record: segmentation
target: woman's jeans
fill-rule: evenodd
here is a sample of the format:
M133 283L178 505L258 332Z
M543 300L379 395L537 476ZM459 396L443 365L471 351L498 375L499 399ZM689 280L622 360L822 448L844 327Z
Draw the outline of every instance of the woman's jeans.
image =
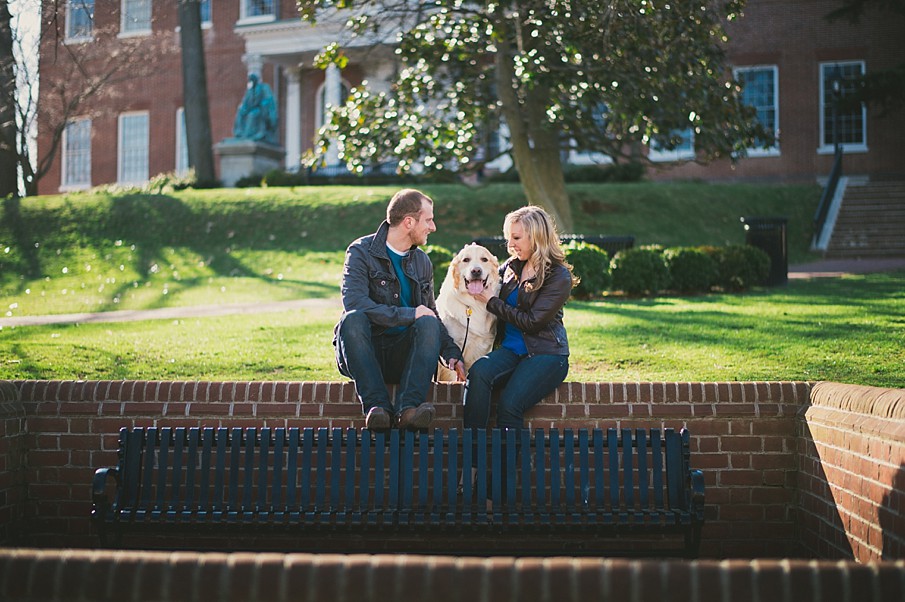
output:
M465 386L464 403L464 428L487 428L489 420L491 405L491 394L494 388L502 386L498 401L496 427L501 428L523 428L523 413L538 403L557 388L566 378L569 366L568 356L552 355L536 355L520 356L502 346L476 361L470 368Z
M352 311L345 314L340 321L335 345L337 367L343 375L353 379L365 414L373 407L381 407L391 413L399 414L408 407L416 407L426 400L429 387L438 365L440 346L440 321L434 317L421 317L400 333L373 335L370 321L364 312ZM391 404L386 383L398 384L395 408Z

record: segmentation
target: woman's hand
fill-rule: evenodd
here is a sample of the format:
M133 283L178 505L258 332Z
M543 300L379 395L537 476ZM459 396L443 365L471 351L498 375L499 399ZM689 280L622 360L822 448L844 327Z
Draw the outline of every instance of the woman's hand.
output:
M493 296L486 289L476 294L472 293L472 296L478 301L484 304L486 304L489 299Z

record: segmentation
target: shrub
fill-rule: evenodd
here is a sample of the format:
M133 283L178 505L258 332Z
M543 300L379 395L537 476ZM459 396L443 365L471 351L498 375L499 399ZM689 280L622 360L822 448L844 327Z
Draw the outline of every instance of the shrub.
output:
M573 290L573 295L577 298L587 299L599 295L609 288L612 280L610 270L608 254L598 246L573 240L563 247L565 254L566 261L572 265L574 273L580 280Z
M611 262L612 280L612 288L621 290L630 295L655 294L666 287L669 281L669 272L662 254L656 248L644 247L622 250L616 254Z
M244 176L237 179L233 186L236 188L246 188L261 187L263 178L263 176L259 174L253 174Z
M718 248L709 247L704 249L715 258L717 266L717 285L725 290L736 291L763 284L769 276L771 262L767 253L760 249L749 245L731 245L726 247Z
M566 166L564 170L564 177L567 182L587 182L594 183L617 182L635 182L641 180L645 172L643 164L635 162L623 163L625 164L591 165L576 165Z
M449 264L456 254L445 247L438 245L426 245L420 248L427 253L433 265L434 275L434 288L435 296L437 295L448 270Z
M682 293L707 292L716 281L717 275L717 265L713 258L701 248L680 247L682 248L672 248L664 250L664 259L669 270L670 280L669 287Z

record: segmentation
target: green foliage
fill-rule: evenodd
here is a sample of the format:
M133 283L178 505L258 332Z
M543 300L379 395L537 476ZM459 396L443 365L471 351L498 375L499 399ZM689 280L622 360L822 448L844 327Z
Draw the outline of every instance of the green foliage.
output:
M717 268L717 276L716 285L728 291L739 291L763 284L769 276L771 262L767 253L760 249L749 245L731 245L723 247L703 247L704 251L714 258Z
M572 265L574 274L580 278L580 282L573 288L573 294L576 298L587 299L597 296L608 289L612 281L610 270L608 254L598 246L579 241L571 241L563 247L567 263Z
M649 247L641 247L619 251L611 261L612 279L612 287L616 290L621 290L629 295L641 295L645 294L654 295L666 288L669 282L669 272L662 253L658 249Z
M320 131L316 149L305 161L318 164L332 144L352 169L383 161L396 161L403 172L420 165L427 171L469 168L486 149L482 143L484 133L495 129L503 113L518 114L532 135L551 131L573 140L578 147L617 157L655 137L662 138L667 149L674 140L669 133L694 127L696 150L706 157L725 156L773 137L757 123L753 110L740 102L740 87L727 80L723 25L737 17L744 3L737 1L696 5L639 3L621 0L603 7L595 1L531 3L525 10L511 10L508 4L488 3L469 4L466 11L458 0L440 0L425 11L417 2L388 11L383 0L346 1L299 0L302 17L312 21L327 9L356 10L347 24L350 36L381 36L391 31L399 37L397 56L402 65L387 92L356 88ZM335 63L343 57L332 44L315 64ZM400 18L409 26L399 32Z
M456 253L449 249L439 245L429 244L421 248L427 253L433 265L434 275L434 283L435 295L439 294L439 290L448 270L451 261L454 257Z
M717 265L711 256L701 249L684 247L666 249L663 254L670 274L670 288L683 293L689 293L708 292L717 279Z

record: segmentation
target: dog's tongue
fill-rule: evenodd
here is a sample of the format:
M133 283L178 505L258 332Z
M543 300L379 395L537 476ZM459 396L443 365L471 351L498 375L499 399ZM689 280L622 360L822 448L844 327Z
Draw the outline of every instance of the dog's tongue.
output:
M466 282L467 289L470 294L478 294L482 292L484 288L483 282L479 280L474 280Z

